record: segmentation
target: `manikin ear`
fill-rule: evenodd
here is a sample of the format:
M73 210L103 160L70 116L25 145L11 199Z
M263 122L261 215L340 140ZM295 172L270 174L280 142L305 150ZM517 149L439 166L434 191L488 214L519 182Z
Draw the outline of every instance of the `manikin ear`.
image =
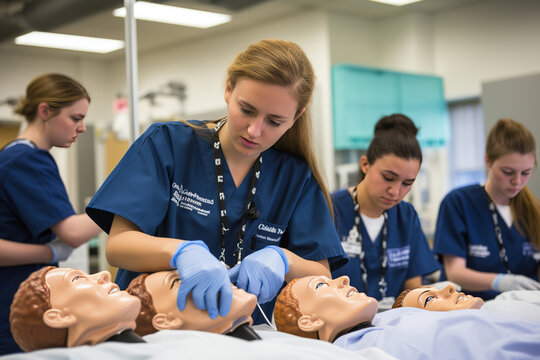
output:
M37 113L38 116L44 120L47 120L49 117L50 109L48 104L44 102L42 102L38 104L36 113Z
M300 330L301 330L305 332L315 332L322 328L324 324L324 321L320 319L306 315L303 315L298 319L297 324Z
M159 313L153 317L152 322L153 327L158 330L168 330L181 329L183 322L179 317L175 315L171 312L167 313L169 314Z
M229 103L232 90L231 87L230 78L227 78L225 90L225 97L224 95L225 101L228 105Z
M71 312L67 309L60 310L58 309L48 309L43 315L43 322L48 326L52 328L67 328L77 323L77 319L75 315L71 314Z

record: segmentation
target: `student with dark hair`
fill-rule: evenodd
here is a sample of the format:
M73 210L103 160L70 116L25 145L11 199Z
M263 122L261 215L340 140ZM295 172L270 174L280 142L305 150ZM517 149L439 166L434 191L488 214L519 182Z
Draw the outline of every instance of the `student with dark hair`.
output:
M410 190L419 171L422 160L422 152L416 136L418 130L411 119L401 114L394 114L380 119L375 127L374 136L365 155L360 158L360 178L358 184L347 189L340 190L332 194L336 227L344 248L350 259L349 263L332 273L333 278L346 275L351 279L352 286L378 300L385 298L394 298L405 288L415 288L422 285L421 276L437 271L439 266L426 241L417 213L411 204L402 200Z
M3 290L0 296L0 355L20 351L10 333L8 320L10 304L19 284L33 272L48 264L56 264L60 260L65 260L74 248L88 241L99 234L101 230L86 214L76 214L71 203L59 173L57 165L49 150L53 147L69 148L86 129L84 121L89 106L90 98L85 88L78 82L62 74L45 74L37 77L27 86L26 92L15 111L26 119L27 126L17 139L7 144L0 152L0 238L9 240L0 240L0 274Z
M540 290L540 204L526 185L536 164L536 144L533 135L522 123L509 119L501 119L494 126L487 137L485 160L489 173L485 185L475 184L456 189L447 194L440 205L435 234L434 250L441 257L448 280L458 284L472 295L481 297L485 300L494 298L498 293L513 290Z

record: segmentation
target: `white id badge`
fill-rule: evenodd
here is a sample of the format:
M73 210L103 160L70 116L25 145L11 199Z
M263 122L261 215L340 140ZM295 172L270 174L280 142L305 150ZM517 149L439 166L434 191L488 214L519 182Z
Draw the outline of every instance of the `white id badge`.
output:
M342 245L344 250L347 254L348 256L352 257L356 257L360 255L361 251L360 243L356 242L357 241L353 242L347 241L346 242L342 242Z

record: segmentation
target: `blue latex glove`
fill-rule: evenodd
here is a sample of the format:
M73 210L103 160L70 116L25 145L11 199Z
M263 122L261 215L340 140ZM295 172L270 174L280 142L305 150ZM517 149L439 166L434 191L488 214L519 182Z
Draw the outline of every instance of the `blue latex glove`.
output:
M53 256L50 262L52 264L56 263L59 261L63 261L67 259L71 254L74 248L60 240L61 239L57 238L52 241L46 244L51 249Z
M222 263L210 253L208 248L203 241L198 240L194 241L185 241L179 244L170 262L170 266L177 269L181 282L177 296L177 306L180 311L184 310L188 294L191 292L194 303L197 308L203 310L207 309L211 319L215 319L218 315L225 316L229 313L232 301L232 285L229 278L226 266ZM219 314L218 311L218 294L219 296Z
M244 290L257 296L258 302L262 304L271 301L277 294L283 284L285 275L289 269L288 261L282 249L276 246L270 245L249 255L239 264L229 270L229 275L232 282L236 282L236 286Z

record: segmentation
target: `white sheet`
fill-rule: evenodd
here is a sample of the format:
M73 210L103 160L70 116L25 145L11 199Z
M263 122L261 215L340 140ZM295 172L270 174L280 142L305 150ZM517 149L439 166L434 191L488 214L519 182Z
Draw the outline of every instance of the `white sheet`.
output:
M179 360L185 359L194 360L220 360L224 359L237 360L269 359L274 360L326 360L330 359L387 360L395 360L395 358L376 348L371 348L360 351L347 351L325 341L306 339L291 335L272 331L257 331L264 340L252 341L246 341L228 336L195 331L171 330L158 332L143 338L149 343L133 344L108 342L94 346L83 346L72 348L59 348L36 351L23 354L15 354L2 357L2 360L111 360L125 359L136 360L162 359Z

